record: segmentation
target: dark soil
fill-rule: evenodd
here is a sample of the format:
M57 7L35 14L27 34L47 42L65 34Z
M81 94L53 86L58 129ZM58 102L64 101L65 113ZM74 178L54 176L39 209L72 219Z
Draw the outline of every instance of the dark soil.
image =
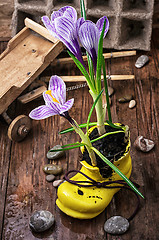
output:
M113 162L118 160L124 153L126 150L127 143L124 143L124 138L125 134L123 130L123 133L119 133L111 135L106 136L106 137L99 140L93 143L92 145L97 149L109 160L113 163ZM97 166L100 170L100 174L105 178L111 177L113 170L97 155L96 154ZM85 160L88 164L92 165L91 162L91 160L86 149L85 149L82 160ZM95 128L90 135L90 138L91 140L96 138L99 137L97 128ZM105 127L107 132L122 131L106 125Z

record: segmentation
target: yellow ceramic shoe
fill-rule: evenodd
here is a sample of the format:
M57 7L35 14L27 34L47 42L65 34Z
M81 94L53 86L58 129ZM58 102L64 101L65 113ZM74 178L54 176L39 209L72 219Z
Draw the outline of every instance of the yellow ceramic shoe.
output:
M57 206L66 214L75 218L84 219L88 219L93 218L100 214L109 204L114 194L119 190L118 188L112 189L101 188L90 186L92 187L80 187L66 181L59 186L57 194L58 198L56 201ZM100 175L99 168L90 166L87 162L83 161L80 163L83 165L80 171L82 172L94 180L100 182L110 181L110 179L113 181L117 180L121 180L120 176L114 172L111 177L105 179ZM114 165L118 167L119 170L129 178L131 173L132 167L131 159L130 154L130 141L127 147L126 151L123 157L114 162ZM90 181L86 177L79 173L78 173L70 180L79 181Z

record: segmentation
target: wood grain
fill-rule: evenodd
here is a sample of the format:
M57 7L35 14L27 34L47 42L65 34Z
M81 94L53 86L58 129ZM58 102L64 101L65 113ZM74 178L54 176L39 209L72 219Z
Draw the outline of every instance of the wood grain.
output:
M128 232L120 236L113 236L105 233L103 229L104 222L111 216L116 215L121 215L128 218L132 213L136 205L134 196L130 193L124 190L119 191L114 197L112 201L105 211L95 218L91 220L80 220L71 218L60 211L55 204L56 196L56 189L52 187L51 183L46 182L45 175L42 170L42 166L48 162L46 156L47 150L57 144L64 144L79 141L78 136L73 132L63 135L65 136L58 135L58 131L65 129L70 126L65 119L56 116L40 121L32 121L33 128L28 137L21 143L12 143L7 139L3 121L0 122L1 140L2 151L0 152L2 160L0 164L1 173L0 178L2 189L1 211L0 218L2 229L1 227L2 240L17 239L33 240L37 239L72 240L76 239L81 240L136 240L140 239L149 240L155 240L159 239L158 223L159 179L158 173L159 169L159 163L158 159L159 153L158 147L159 127L159 88L158 84L159 40L159 30L154 30L153 35L152 48L151 52L145 53L149 55L150 61L147 65L140 69L136 69L134 65L136 60L143 52L138 52L137 56L107 60L106 65L107 73L114 75L128 74L135 75L135 79L127 81L113 81L109 80L109 86L113 87L115 91L112 97L112 117L114 122L120 122L126 124L130 127L132 148L131 146L131 154L133 166L133 170L131 178L140 184L140 190L146 198L142 200L140 210L136 216L130 223L130 228ZM69 114L76 119L78 123L86 122L92 100L88 92L88 88L87 87L67 92L67 99L75 98L75 102ZM56 221L54 226L49 231L39 234L32 233L28 225L29 219L34 210L41 210L39 209L50 210L55 216ZM80 151L77 149L66 152L66 156L54 162L57 164L62 164L64 171L62 175L57 178L62 178L63 174L68 170L75 169L80 169ZM154 140L156 144L155 148L149 153L143 153L138 151L134 148L133 143L139 134ZM43 74L43 76L50 74L65 75L79 75L78 69L73 65L66 65L53 68L48 68ZM16 115L21 114L27 114L34 108L44 103L43 100L29 102L24 107L20 102L15 102L15 108ZM132 94L137 103L136 107L132 109L128 109L128 103L119 104L118 99L125 94ZM67 87L74 85L76 83L66 83ZM90 120L95 120L95 113Z
M32 31L25 27L14 38L10 40L7 50L1 55L0 60L1 58L0 65L0 76L1 74L0 80L1 84L0 85L0 114L5 111L10 104L18 97L35 78L39 76L39 75L49 64L63 49L63 45L60 41L56 41L54 44L40 37L33 34ZM41 30L41 26L38 28Z

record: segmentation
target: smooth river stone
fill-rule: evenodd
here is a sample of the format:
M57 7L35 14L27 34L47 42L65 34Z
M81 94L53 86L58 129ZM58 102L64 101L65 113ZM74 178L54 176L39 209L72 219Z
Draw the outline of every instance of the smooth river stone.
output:
M105 222L104 226L104 230L108 233L113 234L121 234L125 233L128 229L129 227L129 223L127 219L120 216L114 216L110 218Z
M55 187L58 187L63 181L64 180L55 180L53 183L54 188Z
M55 219L53 214L51 212L43 210L39 210L41 211L35 211L31 217L30 220L29 224L31 229L35 231L36 232L42 232L49 229L54 223Z
M141 55L137 60L135 64L135 67L140 68L144 66L149 60L149 57L145 55Z
M62 171L63 170L61 166L53 164L47 164L43 166L43 171L47 174L59 175Z
M48 151L47 154L47 158L53 160L57 159L64 156L65 154L65 152L63 151L52 152ZM57 145L52 148L50 150L62 149L63 148L59 145Z
M118 101L121 103L129 102L132 98L132 95L128 94L129 95L126 95L120 98Z
M154 141L153 141L149 139L147 139L142 136L138 136L134 143L134 145L137 149L142 151L143 152L149 152L155 145Z
M131 109L135 107L136 105L136 101L135 100L131 100L129 103L129 108Z
M54 181L55 177L53 174L50 174L46 176L46 180L49 182L50 182Z

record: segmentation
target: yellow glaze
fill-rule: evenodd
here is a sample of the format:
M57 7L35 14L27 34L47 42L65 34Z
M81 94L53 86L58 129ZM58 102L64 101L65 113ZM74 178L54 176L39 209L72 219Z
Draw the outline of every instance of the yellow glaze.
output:
M120 189L114 188L116 189L111 189L92 187L79 187L68 182L64 182L59 186L57 194L58 198L56 201L57 206L66 214L75 218L84 219L88 219L93 218L100 214L109 204L113 196ZM84 173L93 179L100 182L112 180L112 181L117 180L121 180L120 176L114 172L111 177L105 179L101 176L98 168L90 165L87 162L81 161L82 167L80 171ZM114 163L122 173L126 175L129 179L131 173L132 167L131 159L130 154L130 142L129 142L124 156L119 159ZM89 181L84 176L78 173L74 177L70 178L73 180L78 181Z

